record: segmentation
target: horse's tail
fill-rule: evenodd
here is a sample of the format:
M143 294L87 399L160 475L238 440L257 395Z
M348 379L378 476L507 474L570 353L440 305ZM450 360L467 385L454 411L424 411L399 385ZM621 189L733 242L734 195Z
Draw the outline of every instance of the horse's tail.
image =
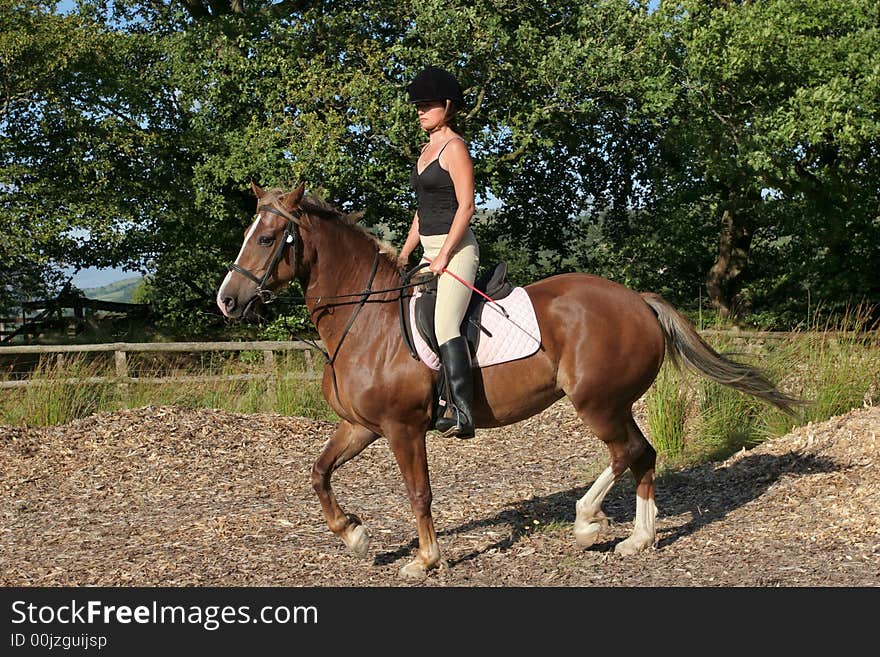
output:
M802 405L803 401L789 396L777 389L760 370L728 359L718 353L701 338L691 323L659 295L651 293L641 293L644 300L657 316L666 340L667 352L674 365L678 368L680 359L691 368L716 382L742 392L762 399L791 415L795 415L794 407Z

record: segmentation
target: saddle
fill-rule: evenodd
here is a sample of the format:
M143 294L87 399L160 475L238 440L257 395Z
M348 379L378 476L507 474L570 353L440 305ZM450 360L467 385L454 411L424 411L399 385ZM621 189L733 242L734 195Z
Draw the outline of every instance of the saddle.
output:
M412 279L418 284L419 295L415 298L414 317L417 331L435 354L439 353L439 347L434 328L434 317L436 302L438 276L423 275ZM491 335L480 322L483 307L487 302L486 298L478 294L473 294L461 325L461 335L465 336L473 359L477 351L481 335L485 333ZM509 296L514 289L507 279L507 263L501 262L496 264L474 282L474 287L493 299L498 300ZM400 321L403 339L414 359L421 360L414 343L409 309L410 297L401 293L399 300ZM446 408L450 395L445 373L441 367L434 389L431 426L433 427ZM409 281L409 275L403 274L401 284L406 285Z
M414 312L416 329L435 354L439 352L439 346L434 330L434 318L436 303L438 276L425 276L419 287L420 294L415 300ZM473 358L477 352L481 336L485 334L491 338L491 334L480 322L483 308L488 301L482 295L473 293L460 328L461 334L466 338ZM503 299L510 295L514 288L507 279L507 262L498 262L474 282L474 287L496 301ZM419 359L411 338L412 332L409 314L401 308L401 318L404 339L414 358Z

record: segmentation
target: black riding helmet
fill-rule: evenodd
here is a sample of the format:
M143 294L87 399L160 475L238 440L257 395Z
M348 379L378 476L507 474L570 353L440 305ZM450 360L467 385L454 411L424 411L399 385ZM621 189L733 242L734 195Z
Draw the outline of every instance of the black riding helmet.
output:
M426 68L419 73L407 87L410 103L415 103L440 100L449 100L459 107L463 106L463 92L455 77L448 72L440 68L431 66Z

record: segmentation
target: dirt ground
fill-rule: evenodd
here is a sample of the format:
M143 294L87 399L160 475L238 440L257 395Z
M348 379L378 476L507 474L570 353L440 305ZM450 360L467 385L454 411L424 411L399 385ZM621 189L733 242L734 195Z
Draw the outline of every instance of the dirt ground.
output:
M54 428L0 427L0 586L414 586L398 578L397 570L414 556L416 527L396 464L384 441L377 442L336 474L333 486L345 510L361 517L373 535L368 559L352 557L326 526L310 483L310 469L334 425L301 418L150 406L135 410L101 414ZM880 407L862 408L820 424L807 426L734 457L661 477L657 487L658 535L655 547L628 559L614 555L613 546L632 531L636 496L629 479L617 483L603 505L612 522L608 532L593 549L579 549L573 538L574 504L608 463L606 449L574 416L570 404L564 399L537 416L507 428L478 431L475 440L463 441L428 436L434 513L444 564L416 587L607 586L822 586L859 587L880 585Z

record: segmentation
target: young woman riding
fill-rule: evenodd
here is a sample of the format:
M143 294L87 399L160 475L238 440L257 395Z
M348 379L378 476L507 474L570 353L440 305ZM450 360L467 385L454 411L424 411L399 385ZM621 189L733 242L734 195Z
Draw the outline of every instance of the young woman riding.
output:
M417 207L408 236L399 254L399 265L405 268L412 253L420 244L423 250L422 262L430 263L430 271L438 277L434 328L440 352L439 356L449 385L451 412L438 419L435 428L446 436L473 437L474 429L472 412L473 380L469 346L460 329L471 295L471 289L445 271L473 284L479 264L479 248L470 225L475 210L473 166L467 145L454 126L454 116L464 103L461 87L453 75L438 67L428 67L420 72L407 87L409 102L415 105L420 125L429 137L409 177L417 197Z

